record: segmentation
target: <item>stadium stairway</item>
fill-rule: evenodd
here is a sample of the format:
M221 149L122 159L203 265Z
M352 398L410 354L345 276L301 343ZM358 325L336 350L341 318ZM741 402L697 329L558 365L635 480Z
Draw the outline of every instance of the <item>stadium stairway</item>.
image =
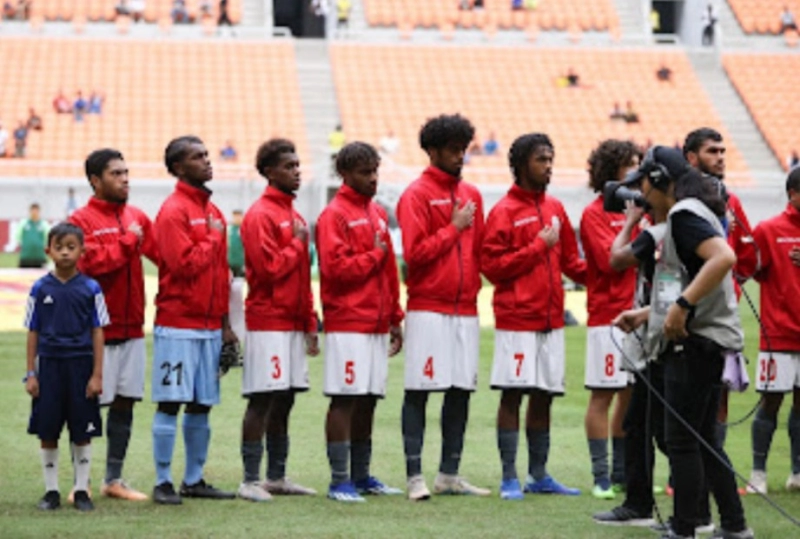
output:
M263 22L271 19L271 6L272 2L266 2L263 0L242 0L242 25L247 26L259 26L265 23ZM270 10L269 17L268 19L266 10Z
M618 15L622 34L622 39L626 41L635 36L639 36L643 37L648 26L648 15L643 10L643 2L640 0L614 0L614 4Z
M722 32L722 38L726 46L733 42L737 42L744 41L747 37L740 26L727 0L717 3L719 18L719 26Z
M688 49L687 54L698 79L705 89L718 114L740 151L749 168L755 176L770 183L774 181L780 182L782 178L780 164L767 144L745 105L731 83L718 58L714 51L706 49Z

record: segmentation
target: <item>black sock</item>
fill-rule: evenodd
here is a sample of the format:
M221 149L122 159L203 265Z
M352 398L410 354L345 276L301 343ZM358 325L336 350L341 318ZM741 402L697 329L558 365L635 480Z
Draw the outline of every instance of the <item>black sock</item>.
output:
M441 414L442 447L441 452L440 473L448 475L457 475L459 469L464 440L464 436L468 419L470 392L465 390L453 388L445 392Z
M286 462L288 457L289 445L289 440L288 436L279 436L267 434L266 439L266 446L268 455L267 462L267 479L273 481L279 480L285 478Z
M425 411L428 396L428 392L420 391L406 391L402 409L402 430L403 436L407 478L422 474L421 463L421 456L423 445L426 418Z
M364 441L351 441L351 475L354 482L365 480L369 477L370 463L371 459L372 443L371 439Z
M105 479L106 483L110 483L121 478L122 470L131 434L133 414L132 410L118 410L110 407L108 414L106 429L108 443L107 448L106 471Z

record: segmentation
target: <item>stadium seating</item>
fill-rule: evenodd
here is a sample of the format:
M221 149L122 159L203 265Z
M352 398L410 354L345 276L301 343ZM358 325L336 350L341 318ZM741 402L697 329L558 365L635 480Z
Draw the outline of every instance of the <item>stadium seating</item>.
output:
M418 130L426 118L445 112L463 112L476 126L478 140L483 140L491 130L497 134L501 149L498 155L473 157L467 177L482 183L508 183L506 152L513 139L524 132L540 131L549 133L556 147L557 182L584 182L587 156L602 138L631 138L642 145L648 141L669 145L681 141L689 130L705 125L720 129L720 122L683 51L668 51L486 47L374 46L336 45L331 53L341 117L348 138L375 142L391 128L402 143L394 160L417 171L427 160L418 146ZM730 172L732 183L746 183L746 166L733 141L727 136ZM609 113L615 101L623 105L630 99L641 121L634 124L609 120ZM580 77L582 88L567 88L558 82L571 66ZM663 60L673 71L673 83L658 82L655 73Z
M597 30L601 31L617 29L619 25L618 17L611 0L540 0L538 7L535 11L511 11L511 0L485 0L485 9L477 11L467 10L458 10L458 0L364 0L366 19L371 26L426 27L448 28L451 24L463 28L478 28L525 29L532 25L545 30L562 30L579 29L584 31Z
M800 17L800 0L727 0L731 7L743 31L749 34L755 33L760 34L778 34L781 28L780 17L785 5L789 8L796 17Z
M35 0L32 5L32 17L42 17L48 21L69 21L77 17L83 18L92 21L110 21L116 19L115 6L120 2L116 0ZM163 18L168 18L171 12L172 0L147 0L145 6L144 19L149 22L156 22ZM238 23L241 19L241 0L230 0L229 5L229 15L234 23ZM187 0L186 4L191 16L195 17L199 15L200 0ZM218 6L218 0L212 0L212 15L216 17Z
M251 164L258 145L270 136L281 135L297 141L301 157L307 156L293 45L288 42L260 43L250 42L158 41L65 39L3 39L4 72L15 75L6 77L0 97L0 115L7 129L13 129L18 119L26 119L28 107L34 107L43 119L44 131L29 134L27 159L0 159L0 176L32 175L58 177L81 176L81 163L88 152L99 147L112 146L122 150L137 177L166 177L163 165L163 151L167 142L175 136L191 133L199 135L207 144L219 176L228 170L228 176L255 175ZM71 101L79 88L86 95L96 89L105 94L106 100L102 115L88 115L82 123L76 123L70 114L55 114L51 103L60 88ZM217 157L219 148L230 138L239 153L239 165L223 165Z
M729 54L724 56L723 62L730 79L745 102L761 132L778 159L784 167L786 158L792 150L800 150L800 138L797 127L800 123L800 105L797 101L797 89L800 85L800 57L788 54Z

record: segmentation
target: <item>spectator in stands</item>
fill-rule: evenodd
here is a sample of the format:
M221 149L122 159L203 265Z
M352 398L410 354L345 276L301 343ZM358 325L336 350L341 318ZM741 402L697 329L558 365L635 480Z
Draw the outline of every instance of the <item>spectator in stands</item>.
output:
M783 11L780 16L781 26L781 33L783 33L790 29L797 31L797 27L794 15L790 10L788 6L784 6Z
M63 90L59 90L59 92L52 102L55 112L59 114L67 114L72 112L72 106L69 101L64 95Z
M219 5L219 14L217 22L218 33L223 25L227 25L231 30L231 35L235 35L232 28L233 27L233 23L229 15L228 8L228 0L220 0Z
M34 108L30 107L29 110L29 115L26 123L28 130L39 131L43 131L43 125L42 118L35 112Z
M7 151L7 143L9 136L8 131L4 129L1 120L0 123L0 158L6 157Z
M352 8L352 0L337 0L336 4L337 12L337 34L341 31L343 35L346 35L349 25L349 19Z
M83 117L86 112L88 107L88 103L84 97L81 91L78 91L76 99L73 104L72 109L74 116L75 122L83 122Z
M483 145L483 154L489 156L498 154L499 149L499 144L497 140L494 132L492 130Z
M14 18L15 14L15 10L13 6L10 1L5 1L3 4L3 8L2 15L3 19L9 20Z
M669 67L662 63L660 68L656 71L656 75L658 80L664 82L671 82L672 71Z
M576 87L580 86L580 78L578 74L574 70L571 66L568 70L566 77L567 85L570 87Z
M25 121L19 120L17 128L14 130L15 156L17 158L24 158L27 144L28 129Z
M174 0L172 5L171 14L172 19L174 24L187 24L191 22L190 16L188 11L186 7L185 0Z
M480 11L484 9L484 0L474 0L473 3L473 10L477 10Z
M796 150L792 150L790 154L787 159L787 167L789 171L800 165L800 156Z
M105 98L103 94L97 91L93 91L90 96L88 103L88 114L102 114L102 109L104 102Z
M523 0L512 0L511 3L511 9L516 11L518 10L522 10L524 9Z
M333 160L335 160L336 156L341 148L346 144L347 140L341 124L337 124L334 130L330 133L328 138L329 152Z
M702 44L705 46L712 46L714 43L715 26L718 19L712 3L709 2L706 7L701 16L701 23L703 28L702 35Z
M653 7L650 12L649 17L652 33L659 33L661 29L660 14L658 10Z
M390 156L394 154L399 150L400 142L398 138L394 134L393 130L389 129L387 133L379 140L378 148L382 156Z
M3 18L10 20L12 19L21 20L28 20L30 15L31 1L27 0L18 0L14 6L10 0L3 3Z
M45 251L49 229L48 224L40 219L40 208L38 203L32 203L29 208L29 217L20 222L17 229L17 242L20 248L19 268L40 268L45 265L47 258Z
M524 4L525 10L532 11L537 9L538 5L538 0L524 0Z
M472 8L472 1L470 0L460 0L459 3L459 9L463 11L471 10Z
M619 102L614 102L612 110L609 115L609 119L614 120L625 120L625 114L620 105Z
M68 191L66 209L66 217L68 218L76 211L78 207L78 203L75 194L75 189L69 186Z
M631 101L626 101L626 109L624 115L624 120L628 123L639 123L639 117L638 113L634 109Z
M212 15L212 4L211 0L201 0L198 8L199 12L199 17L202 19L210 18Z
M226 140L225 144L220 150L220 158L224 161L234 161L238 158L238 153L233 145L231 140Z

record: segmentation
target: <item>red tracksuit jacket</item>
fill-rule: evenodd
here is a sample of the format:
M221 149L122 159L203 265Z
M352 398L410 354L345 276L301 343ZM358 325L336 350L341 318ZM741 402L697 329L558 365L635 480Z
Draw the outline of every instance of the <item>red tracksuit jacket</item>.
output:
M739 279L735 279L735 290L738 298L741 294L739 282L751 278L756 270L757 260L756 250L752 238L753 232L740 200L735 194L729 192L727 219L728 223L727 240L730 246L736 254L737 260L734 270Z
M399 283L397 265L388 230L385 210L369 198L358 193L344 184L318 218L316 232L316 244L319 252L322 300L325 328L327 332L388 333L390 326L399 325L404 316L399 301ZM388 249L384 250L375 245L376 232L380 235Z
M403 255L407 265L408 311L429 311L450 315L477 316L477 295L481 286L479 263L484 224L482 198L477 188L434 167L428 167L417 180L411 183L400 198L397 208L397 217L402 231ZM473 225L459 232L452 223L453 204L458 203L463 204L471 199L477 206Z
M515 185L489 212L481 255L481 268L484 274L495 286L493 303L497 329L516 331L545 331L564 327L564 293L561 278L562 272L578 283L584 284L586 280L586 262L579 257L576 237L562 204L556 199L544 193L527 191ZM554 217L560 222L560 239L551 249L538 235L545 225L553 225Z
M758 271L754 277L761 285L760 308L763 329L759 346L762 351L771 351L800 352L800 317L798 317L798 298L800 298L800 267L795 266L789 258L789 253L792 248L800 248L800 212L789 204L783 213L760 223L754 231L754 237L760 261Z
M105 296L111 323L104 328L105 341L123 340L143 337L145 301L144 278L141 254L158 264L159 257L150 219L139 209L129 205L109 202L92 197L85 206L77 210L69 217L69 221L82 229L84 233L85 252L78 262L78 270L99 282ZM134 222L142 226L142 241L127 228Z
M592 327L610 325L613 319L621 312L633 306L636 276L636 269L632 267L621 272L612 269L609 262L611 249L614 240L625 224L625 214L607 212L603 211L603 197L599 196L584 209L580 225L580 237L585 256L587 268L586 275L588 326ZM631 236L635 239L637 231Z
M222 317L228 314L230 283L227 261L227 242L225 230L221 231L211 228L208 224L209 216L225 224L223 213L210 201L211 192L204 188L196 188L183 181L178 181L175 190L164 202L155 220L155 237L160 255L159 272L159 289L156 299L156 325L184 329L203 329L216 330L221 328Z
M254 202L244 217L240 231L245 254L248 293L245 304L245 320L248 331L285 331L316 332L316 315L313 310L308 243L293 237L293 220L305 221L293 208L294 197L268 185L259 199Z

